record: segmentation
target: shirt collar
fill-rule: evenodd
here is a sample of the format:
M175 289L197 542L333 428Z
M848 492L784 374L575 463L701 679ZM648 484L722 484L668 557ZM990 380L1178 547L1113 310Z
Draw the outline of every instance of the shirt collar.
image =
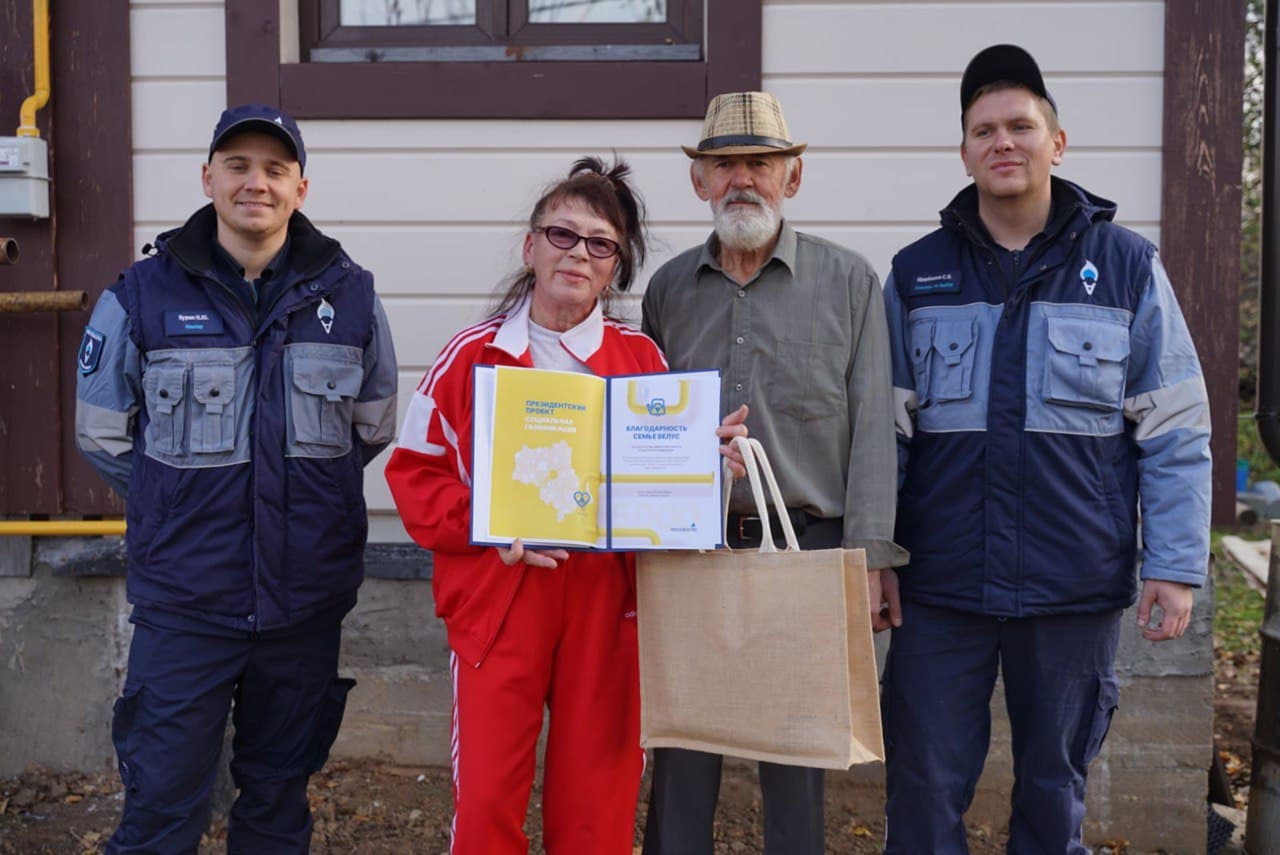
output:
M797 234L788 221L784 218L775 247L770 259L779 261L794 274L797 246ZM718 259L719 239L714 230L702 247L695 270L701 270L704 266L722 273L723 269Z
M213 242L215 263L234 275L241 280L245 280L245 269L217 240L215 235ZM283 270L290 246L290 239L286 234L286 238L280 249L264 268L258 280L264 282L277 277Z
M1041 231L1029 239L1025 247L1017 252L1025 252L1033 249L1039 244L1057 235L1074 214L1076 207L1074 203L1069 185L1055 181L1051 186L1050 210L1044 226ZM1013 252L1002 247L992 238L988 229L979 216L974 215L974 220L980 236L991 248L1001 252Z
M517 360L526 361L529 347L529 333L531 294L527 294L523 299L507 316L489 346L498 348ZM581 323L559 335L562 346L579 361L585 364L602 346L604 334L604 318L602 304L598 299L592 311Z

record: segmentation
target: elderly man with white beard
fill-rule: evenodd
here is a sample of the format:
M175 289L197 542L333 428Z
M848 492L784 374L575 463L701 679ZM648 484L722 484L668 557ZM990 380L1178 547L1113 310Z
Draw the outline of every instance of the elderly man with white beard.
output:
M867 556L873 625L878 631L901 621L894 575L880 571L906 563L907 553L893 542L897 471L888 335L879 280L868 261L853 251L793 229L782 216L783 200L795 196L801 186L805 145L792 143L777 99L764 92L721 94L711 101L697 148L682 147L690 159L693 191L712 208L715 230L705 243L677 256L656 271L643 298L643 330L662 347L673 370L718 368L722 373L722 408L750 404L749 430L768 447L787 506L771 511L791 518L802 548L865 548ZM656 749L644 855L712 855L713 821L720 783L721 756L680 749ZM826 852L823 836L823 770L760 762L766 855L821 855ZM730 501L729 546L758 548L762 529L748 490L739 482Z

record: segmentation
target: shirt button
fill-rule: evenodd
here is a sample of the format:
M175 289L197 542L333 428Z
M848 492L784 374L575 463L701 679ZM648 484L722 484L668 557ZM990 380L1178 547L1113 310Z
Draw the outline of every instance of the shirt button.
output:
M740 336L736 338L736 343L740 345L743 344L745 339Z
M954 351L958 348L958 344L954 342L952 342L949 346L950 350Z
M1083 349L1087 351L1092 350L1093 346L1091 342L1084 342Z
M743 384L739 383L735 385L735 390L738 391L742 391L743 389Z
M746 294L745 290L739 290L738 295L740 297L744 297L747 295Z
M331 390L336 389L336 382L331 380L327 382L326 387Z
M319 285L313 281L309 286L309 290L313 293L319 291Z
M251 614L246 618L247 622L251 624L255 623L255 616Z

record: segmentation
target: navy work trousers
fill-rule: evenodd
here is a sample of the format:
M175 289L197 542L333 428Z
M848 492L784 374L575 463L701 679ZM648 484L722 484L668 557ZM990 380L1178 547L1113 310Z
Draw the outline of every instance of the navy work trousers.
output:
M239 791L229 819L227 847L230 853L302 853L308 851L312 824L306 793L308 777L323 766L341 721L347 692L355 682L336 678L341 623L276 637L210 635L154 626L136 621L123 696L116 702L112 733L126 795L122 820L106 847L106 853L194 853L209 822L211 793L229 710L234 710L232 777Z
M643 855L710 855L713 851L713 826L720 785L722 756L692 750L655 748L653 778L643 846ZM764 819L764 852L768 855L824 855L826 851L824 832L824 771L820 769L762 762L758 764ZM823 549L840 547L843 534L843 520L808 518L797 530L797 539L801 549ZM759 525L753 526L754 535L738 536L744 529L731 516L728 545L742 550L760 547ZM772 526L777 545L785 546L776 520ZM792 518L804 519L806 515L791 511Z
M988 751L990 732L990 702L998 669L1002 676L1012 736L1014 779L1008 852L1018 855L1081 855L1088 852L1081 840L1087 767L1103 744L1118 698L1114 667L1122 612L1002 619L903 602L903 626L894 629L884 676L883 709L887 754L887 809L886 853L946 855L968 852L963 816L971 802Z

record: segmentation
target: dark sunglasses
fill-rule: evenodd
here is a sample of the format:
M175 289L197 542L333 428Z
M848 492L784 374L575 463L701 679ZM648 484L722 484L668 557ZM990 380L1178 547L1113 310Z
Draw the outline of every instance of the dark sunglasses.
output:
M620 245L615 241L604 237L580 235L569 229L557 226L537 227L533 230L543 233L550 244L555 247L564 250L572 249L582 240L585 244L587 253L594 258L605 259L617 255L620 251Z

